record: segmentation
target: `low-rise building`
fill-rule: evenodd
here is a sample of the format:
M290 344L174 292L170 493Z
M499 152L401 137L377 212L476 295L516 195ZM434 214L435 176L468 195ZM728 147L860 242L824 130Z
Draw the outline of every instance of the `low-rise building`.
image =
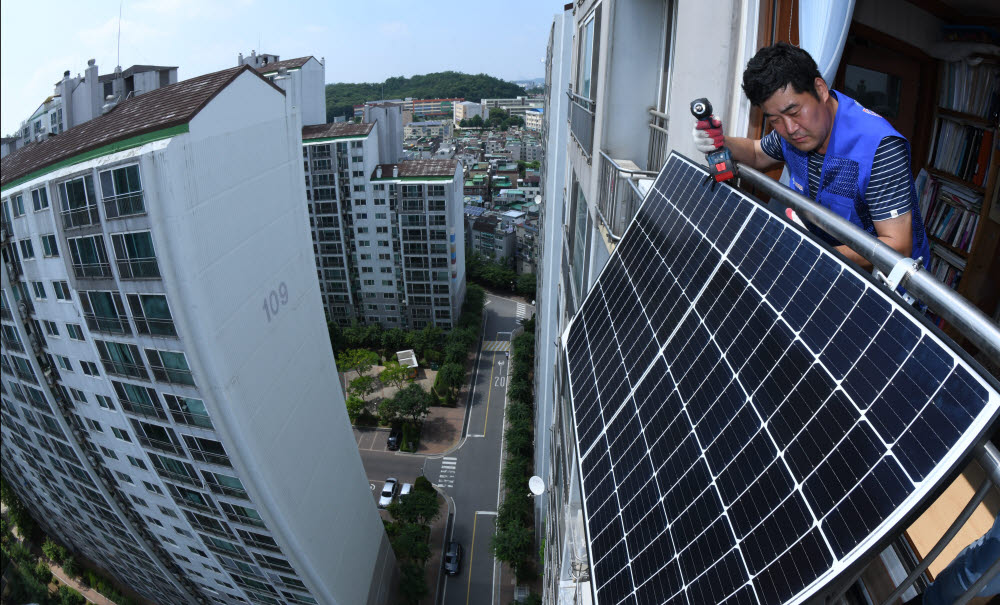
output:
M412 122L404 126L403 130L405 139L414 139L423 137L432 138L437 137L450 138L452 134L453 124L449 121L440 121L435 120L431 121Z
M483 105L479 103L468 101L462 101L454 104L454 111L453 122L456 126L464 119L470 119L475 116L485 119L483 108Z
M525 114L524 114L525 128L537 132L541 132L544 113L544 108L538 107L540 108L533 108L526 110Z

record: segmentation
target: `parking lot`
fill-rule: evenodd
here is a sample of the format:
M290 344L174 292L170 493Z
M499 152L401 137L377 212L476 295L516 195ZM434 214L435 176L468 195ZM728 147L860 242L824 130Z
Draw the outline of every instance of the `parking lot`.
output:
M387 441L389 434L389 428L363 427L353 427L354 434L359 450L376 451L387 451Z

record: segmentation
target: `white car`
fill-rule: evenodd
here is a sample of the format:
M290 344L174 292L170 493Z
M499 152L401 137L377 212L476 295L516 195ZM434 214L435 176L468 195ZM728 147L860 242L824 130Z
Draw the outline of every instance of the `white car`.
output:
M383 486L378 504L379 508L386 508L392 501L398 486L398 482L396 478L388 478Z
M399 493L400 498L411 493L412 488L412 484L408 483L404 483L401 487Z

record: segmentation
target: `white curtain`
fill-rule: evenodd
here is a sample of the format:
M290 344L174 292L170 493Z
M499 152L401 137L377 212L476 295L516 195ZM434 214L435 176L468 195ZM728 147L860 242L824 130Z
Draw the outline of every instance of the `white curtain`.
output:
M799 39L801 48L809 52L816 62L820 73L826 82L832 87L843 51L851 21L855 4L855 0L799 0Z

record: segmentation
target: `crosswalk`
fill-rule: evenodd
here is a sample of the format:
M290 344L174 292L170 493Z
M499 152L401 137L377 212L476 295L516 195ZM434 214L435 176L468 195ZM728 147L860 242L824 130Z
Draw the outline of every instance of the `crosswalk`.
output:
M483 341L483 352L501 352L510 350L510 341Z
M441 465L437 485L441 487L454 487L455 473L457 463L457 458L453 457L443 457Z
M516 317L520 319L526 318L526 305L523 303L518 303L516 307Z

